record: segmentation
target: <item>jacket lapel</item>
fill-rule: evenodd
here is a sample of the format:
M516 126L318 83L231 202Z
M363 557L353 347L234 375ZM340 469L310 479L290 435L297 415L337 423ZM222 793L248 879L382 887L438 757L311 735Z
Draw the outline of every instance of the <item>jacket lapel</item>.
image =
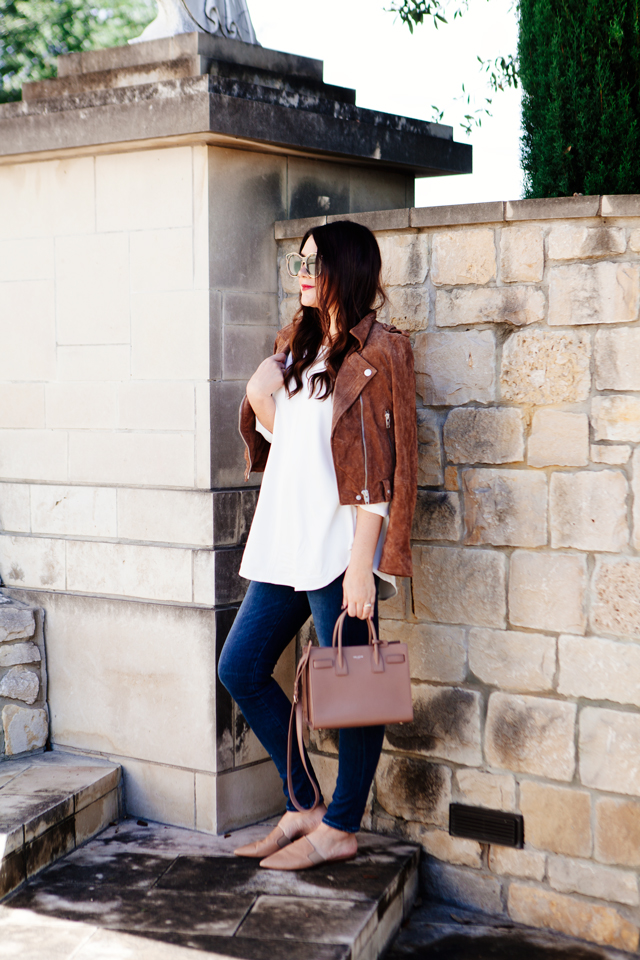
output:
M340 419L358 398L363 389L373 378L377 372L376 368L359 353L354 351L346 357L338 373L334 393L332 424L332 437ZM370 371L366 375L364 371Z

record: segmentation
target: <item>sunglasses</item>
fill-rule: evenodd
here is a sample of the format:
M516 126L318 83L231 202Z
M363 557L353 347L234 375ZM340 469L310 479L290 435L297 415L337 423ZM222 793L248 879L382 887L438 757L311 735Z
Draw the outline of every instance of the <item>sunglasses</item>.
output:
M320 264L315 253L309 255L305 257L296 253L290 253L286 255L286 261L288 274L292 277L298 277L304 264L310 277L314 278L318 276L320 272Z

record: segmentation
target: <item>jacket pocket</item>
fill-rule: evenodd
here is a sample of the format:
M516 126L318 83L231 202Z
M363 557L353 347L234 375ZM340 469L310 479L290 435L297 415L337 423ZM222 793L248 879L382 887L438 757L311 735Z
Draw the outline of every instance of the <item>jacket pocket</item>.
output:
M392 482L388 479L384 479L382 483L384 491L385 502L390 502L392 498Z

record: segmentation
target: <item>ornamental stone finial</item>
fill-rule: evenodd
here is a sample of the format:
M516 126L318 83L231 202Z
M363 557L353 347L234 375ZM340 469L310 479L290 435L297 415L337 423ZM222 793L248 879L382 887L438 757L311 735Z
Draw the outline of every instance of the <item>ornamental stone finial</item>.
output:
M246 0L157 0L158 15L145 29L141 35L128 42L133 43L170 37L179 34L196 32L240 40L246 43L258 44Z

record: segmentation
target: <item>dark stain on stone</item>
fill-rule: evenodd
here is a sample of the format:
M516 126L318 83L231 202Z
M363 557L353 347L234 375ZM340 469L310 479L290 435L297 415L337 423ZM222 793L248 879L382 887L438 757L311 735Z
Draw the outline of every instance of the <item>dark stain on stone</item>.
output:
M451 524L455 529L456 510L450 494L445 491L433 491L419 490L415 509L412 535L414 539L422 540L435 539L446 539L450 536Z
M388 960L512 960L516 957L520 960L604 960L606 955L599 951L572 944L555 946L533 943L527 937L518 934L469 936L461 933L454 933L432 942L397 943L388 956Z
M534 721L529 715L526 708L519 709L509 704L504 706L503 712L494 719L490 734L496 749L504 760L511 758L515 760L521 760L526 751L526 746L530 745L532 736L534 732Z
M427 701L417 700L414 704L414 721L409 724L396 724L387 726L386 731L387 738L394 747L415 752L436 750L439 743L445 740L452 740L464 743L468 742L466 731L475 706L475 695L470 691L457 688L444 688L439 690Z
M406 757L399 759L394 763L391 783L387 792L402 798L403 803L418 814L428 815L438 808L442 794L447 785L445 772L441 766L421 760ZM384 808L379 792L378 800Z

